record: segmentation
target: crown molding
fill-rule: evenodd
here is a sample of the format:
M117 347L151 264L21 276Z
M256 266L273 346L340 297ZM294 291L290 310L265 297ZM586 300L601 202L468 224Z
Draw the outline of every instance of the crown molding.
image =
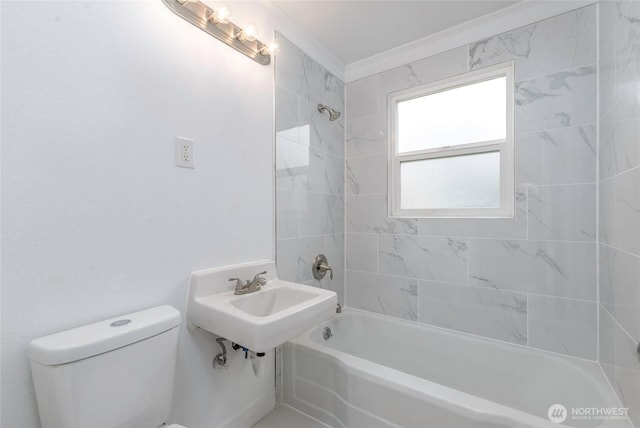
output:
M347 65L344 75L346 82L351 82L440 53L469 44L567 12L595 3L595 0L546 1L526 0L514 5L466 22L442 31Z

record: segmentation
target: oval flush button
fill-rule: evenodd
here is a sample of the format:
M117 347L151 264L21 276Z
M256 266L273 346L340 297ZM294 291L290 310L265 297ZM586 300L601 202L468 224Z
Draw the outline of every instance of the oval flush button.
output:
M131 320L129 319L120 319L122 320L117 320L111 323L110 326L113 327L118 327L127 325L131 323Z

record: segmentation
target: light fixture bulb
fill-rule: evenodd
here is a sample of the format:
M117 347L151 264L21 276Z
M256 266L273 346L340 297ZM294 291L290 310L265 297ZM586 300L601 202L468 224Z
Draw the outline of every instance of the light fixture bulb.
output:
M250 24L241 29L237 36L237 39L241 41L255 41L257 37L258 33L258 30L256 25L254 24Z
M278 49L278 45L275 43L267 43L269 44L264 44L260 47L259 52L260 54L265 55L273 55L276 51Z
M230 22L231 18L231 12L229 8L225 6L220 6L213 11L212 18L213 22L217 24L219 23L223 24L227 24Z

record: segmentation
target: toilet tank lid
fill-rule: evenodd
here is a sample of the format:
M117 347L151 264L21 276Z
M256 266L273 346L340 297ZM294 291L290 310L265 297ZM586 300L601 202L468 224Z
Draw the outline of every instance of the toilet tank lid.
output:
M53 334L33 340L28 347L28 356L30 360L46 365L56 365L68 363L100 354L143 340L177 327L180 323L180 312L171 306L165 305L117 317Z

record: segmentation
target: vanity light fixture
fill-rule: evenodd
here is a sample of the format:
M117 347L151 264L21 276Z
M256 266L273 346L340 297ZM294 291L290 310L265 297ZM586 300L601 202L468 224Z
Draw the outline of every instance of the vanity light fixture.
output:
M270 64L272 55L276 48L275 44L266 44L257 39L258 32L257 27L253 24L241 27L231 21L231 12L227 7L223 6L212 8L197 0L163 0L166 6L176 14L190 23L262 65Z

